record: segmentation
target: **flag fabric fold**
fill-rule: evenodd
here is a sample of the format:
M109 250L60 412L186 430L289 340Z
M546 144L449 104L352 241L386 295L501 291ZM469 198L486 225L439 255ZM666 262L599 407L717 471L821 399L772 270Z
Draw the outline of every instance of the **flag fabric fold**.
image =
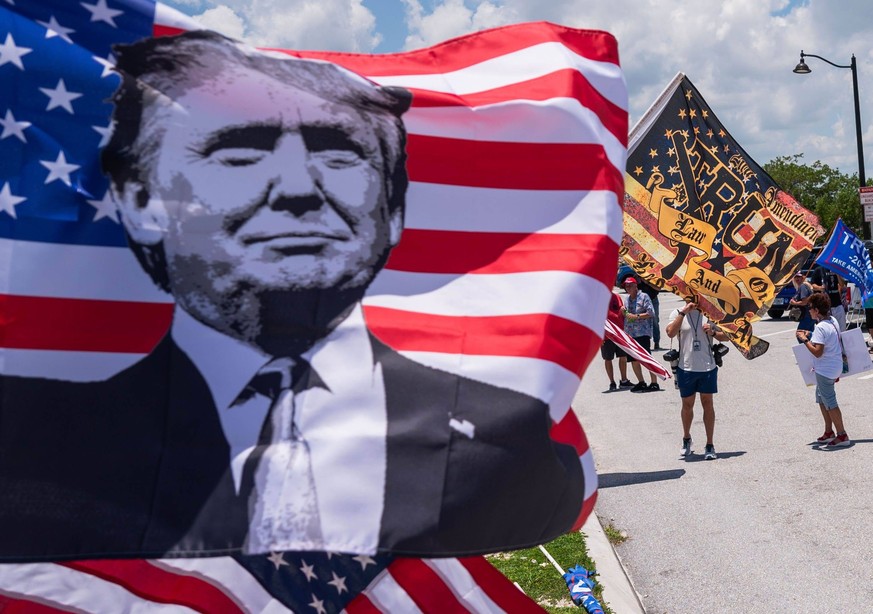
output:
M638 362L649 371L655 374L663 380L671 377L670 372L621 328L611 321L607 319L605 325L605 337L613 341L622 350Z
M727 131L689 79L680 72L631 132L625 181L626 189L622 256L648 284L697 300L703 313L725 331L744 356L752 359L767 350L767 342L753 335L751 324L764 314L781 287L785 285L808 256L815 241L823 232L817 217L780 188Z
M406 118L410 182L403 239L363 302L375 335L406 357L426 365L527 394L549 406L552 439L574 446L585 478L584 500L573 527L581 525L596 501L596 473L584 433L569 405L581 376L599 346L620 238L628 104L614 39L607 34L535 22L473 34L427 50L382 56L273 50L280 54L334 62L379 84L405 86L414 96ZM97 156L111 133L109 100L118 83L111 45L198 28L197 24L169 7L140 0L83 3L45 0L0 5L0 36L5 41L0 73L5 93L0 93L0 242L6 255L0 292L4 306L2 375L90 382L105 380L136 363L153 348L169 328L174 305L145 276L131 253ZM289 601L276 597L276 585L252 568L284 570L299 553L282 553L251 560L231 558L45 563L1 566L0 603L44 603L46 608L106 611L105 604L151 602L184 605L194 610L216 611L233 601L240 611L265 611L273 599L292 609L367 611L439 610L450 594L471 611L523 611L537 606L507 586L484 559L399 559L385 562L377 578L363 578L355 590L344 586L328 555L321 577L325 596L298 590ZM401 570L410 565L432 580L418 585L401 580ZM200 595L190 603L179 601L183 593Z
M873 266L871 262L870 255L864 243L842 220L838 219L827 242L821 251L815 262L840 275L857 286L861 292L862 302L873 296Z

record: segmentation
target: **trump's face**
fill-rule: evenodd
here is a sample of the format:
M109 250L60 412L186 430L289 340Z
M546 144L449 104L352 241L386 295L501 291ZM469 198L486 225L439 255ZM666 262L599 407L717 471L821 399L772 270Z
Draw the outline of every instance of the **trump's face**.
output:
M159 130L163 135L148 167L147 189L149 200L140 214L150 214L149 223L160 228L174 296L184 305L202 311L206 305L262 292L362 288L370 283L387 251L398 242L402 226L402 211L389 211L385 180L385 163L372 119L351 106L323 98L245 67L238 67L184 89L169 105L159 106L145 118L143 130Z

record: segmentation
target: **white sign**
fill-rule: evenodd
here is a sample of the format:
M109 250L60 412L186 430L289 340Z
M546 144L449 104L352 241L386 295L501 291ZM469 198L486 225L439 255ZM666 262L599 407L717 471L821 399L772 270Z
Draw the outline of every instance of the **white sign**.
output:
M859 187L859 195L861 204L865 206L869 205L873 205L873 186L867 186L863 187Z
M872 369L873 365L860 328L853 328L841 333L843 347L848 358L849 372L839 377L847 377ZM806 385L811 386L816 384L812 355L804 345L798 344L792 347L798 367Z
M864 204L864 220L867 222L873 222L873 204Z

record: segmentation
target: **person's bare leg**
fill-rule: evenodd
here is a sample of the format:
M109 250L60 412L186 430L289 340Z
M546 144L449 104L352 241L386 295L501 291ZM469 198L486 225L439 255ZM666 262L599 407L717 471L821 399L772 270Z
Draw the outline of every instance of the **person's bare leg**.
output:
M829 413L834 426L835 433L838 435L846 433L843 422L841 411L839 407L835 407L828 410Z
M614 372L612 360L604 360L604 364L605 370L608 376L610 383L614 383Z
M635 360L632 364L632 368L635 376L638 383L643 383L643 378L641 365L637 362Z
M701 404L703 408L703 419L707 440L707 445L712 445L713 441L715 417L713 402L713 395L710 393L700 393Z
M683 438L688 440L691 436L690 431L694 416L693 409L696 395L692 394L691 396L681 398L682 405L681 412L681 417L683 429Z
M621 380L627 381L627 358L623 356L619 358L619 371Z
M823 417L825 426L825 433L833 431L833 427L834 425L829 412L823 403L819 403L819 407Z

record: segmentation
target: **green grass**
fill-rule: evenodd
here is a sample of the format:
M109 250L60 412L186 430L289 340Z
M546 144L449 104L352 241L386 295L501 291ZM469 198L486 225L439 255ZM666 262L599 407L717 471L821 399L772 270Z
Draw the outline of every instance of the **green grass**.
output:
M537 602L548 612L557 614L582 613L585 609L574 605L570 599L566 582L538 548L488 555L488 560L513 582L517 582L528 596ZM560 537L544 546L563 569L579 564L589 570L596 570L595 562L589 558L584 537L581 533L577 532ZM594 595L602 604L605 614L613 614L603 600L602 588L598 581L594 590Z
M617 529L612 523L609 523L603 527L605 535L610 543L614 546L621 544L627 540L627 534Z

